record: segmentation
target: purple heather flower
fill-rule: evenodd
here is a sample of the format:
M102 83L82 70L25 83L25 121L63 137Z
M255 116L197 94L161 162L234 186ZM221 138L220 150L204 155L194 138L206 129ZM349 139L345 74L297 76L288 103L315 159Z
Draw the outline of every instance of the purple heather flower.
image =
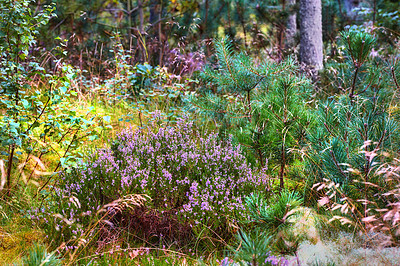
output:
M218 135L213 133L200 135L193 129L193 124L184 119L180 119L174 127L153 129L158 127L155 123L153 128L138 130L127 129L117 136L115 148L102 148L87 157L86 162L80 166L75 174L61 173L63 189L55 190L61 201L73 195L78 198L82 208L78 210L73 203L68 207L63 205L68 210L71 221L79 213L84 213L88 215L95 213L104 205L127 194L148 194L153 200L153 205L161 210L174 210L182 217L196 223L212 222L221 217L233 217L237 214L245 216L242 198L255 190L264 190L268 177L263 173L259 173L254 171L240 152L240 148L232 145L229 141L223 145L218 139ZM152 118L156 121L161 119L162 114L158 113ZM183 202L177 210L177 202Z

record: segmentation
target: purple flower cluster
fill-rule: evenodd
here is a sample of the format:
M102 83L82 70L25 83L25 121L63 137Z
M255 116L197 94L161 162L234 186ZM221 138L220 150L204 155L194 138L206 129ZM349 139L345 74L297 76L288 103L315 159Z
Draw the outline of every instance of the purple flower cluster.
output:
M174 127L157 127L156 123L146 129L138 130L127 130L121 133L110 148L99 149L88 158L87 162L71 173L66 173L62 175L63 190L58 190L59 197L65 198L73 195L77 197L81 205L80 213L90 211L94 214L102 204L106 204L127 194L148 194L152 199L151 204L156 208L162 211L173 211L183 219L193 224L204 223L210 225L223 218L228 219L243 218L244 211L243 197L256 190L265 190L267 178L265 174L253 171L240 151L240 147L235 147L229 142L220 142L217 134L200 135L196 132L192 124L184 119L180 119ZM71 203L70 208L75 208Z
M277 266L287 266L292 265L291 261L290 261L283 257L279 257L272 255L271 256L269 251L266 255L268 256L262 264L263 265L268 266L266 265ZM221 261L217 260L217 263L221 266L240 265L242 265L243 264L235 263L233 259L231 259L228 257L224 257ZM240 261L240 257L238 260Z
M169 68L173 73L180 75L192 75L194 71L201 70L205 63L205 55L200 52L192 52L186 53L182 52L180 48L176 48L166 51L168 60L165 60L168 62Z
M278 257L273 255L269 255L266 259L265 261L265 265L270 265L289 266L290 264L290 263L286 258L282 257Z

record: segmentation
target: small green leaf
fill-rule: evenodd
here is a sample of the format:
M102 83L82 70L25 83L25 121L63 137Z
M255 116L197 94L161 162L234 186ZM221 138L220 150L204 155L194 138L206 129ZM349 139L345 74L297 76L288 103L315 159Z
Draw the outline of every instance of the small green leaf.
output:
M67 158L60 158L60 162L63 167L64 167L65 164L67 160Z
M21 101L23 105L23 106L25 109L29 107L30 106L29 102L25 99L22 99Z

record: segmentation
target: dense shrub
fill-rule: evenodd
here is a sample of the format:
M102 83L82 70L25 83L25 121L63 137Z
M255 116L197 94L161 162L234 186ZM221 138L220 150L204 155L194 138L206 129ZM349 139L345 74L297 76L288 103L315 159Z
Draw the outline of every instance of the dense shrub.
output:
M57 212L70 221L80 213L96 213L103 205L130 194L148 194L152 199L150 207L169 214L173 213L180 221L193 227L204 225L214 230L221 228L227 229L227 222L233 222L239 218L244 218L244 208L243 197L254 191L265 190L267 186L265 173L255 173L240 152L240 147L233 147L230 142L221 142L215 133L202 135L195 131L193 124L181 118L174 127L163 127L156 121L149 128L134 130L130 129L121 133L109 148L100 149L91 154L85 163L69 172L64 172L61 177L60 189L55 190L59 200L74 197L81 203L73 205L70 201Z

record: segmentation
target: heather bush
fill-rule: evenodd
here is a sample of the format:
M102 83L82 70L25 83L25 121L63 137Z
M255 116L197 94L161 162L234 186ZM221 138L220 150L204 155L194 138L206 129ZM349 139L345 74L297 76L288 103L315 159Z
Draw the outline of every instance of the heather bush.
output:
M228 224L245 217L243 197L253 192L265 190L267 186L267 179L264 172L254 172L241 153L239 147L233 147L230 141L221 142L215 133L202 135L197 132L191 123L184 119L179 120L175 126L164 127L161 122L161 117L157 116L149 127L135 130L129 129L121 133L109 148L98 149L89 156L86 161L76 168L62 173L60 180L60 189L56 189L56 199L59 205L52 211L60 214L69 221L81 219L80 223L88 223L88 217L80 214L95 214L103 205L130 194L146 194L152 198L149 208L156 209L161 213L172 214L181 222L190 225L193 229L202 226L216 232L229 229Z

